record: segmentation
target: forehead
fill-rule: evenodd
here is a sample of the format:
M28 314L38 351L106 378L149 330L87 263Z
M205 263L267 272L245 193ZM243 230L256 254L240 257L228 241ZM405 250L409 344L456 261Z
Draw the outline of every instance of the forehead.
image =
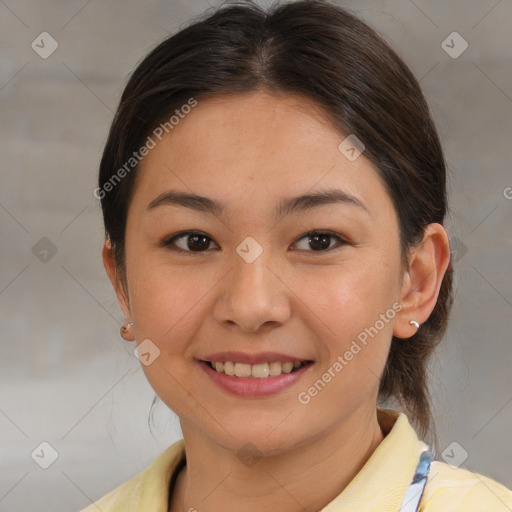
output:
M137 196L143 196L147 204L167 189L180 190L204 196L220 198L226 203L262 204L271 199L274 203L285 197L300 195L316 189L340 188L374 206L389 206L389 199L379 176L371 162L362 155L351 162L339 151L339 145L346 138L332 126L321 107L308 98L296 95L277 95L259 91L255 93L240 95L226 95L202 100L163 137L142 161L137 182Z

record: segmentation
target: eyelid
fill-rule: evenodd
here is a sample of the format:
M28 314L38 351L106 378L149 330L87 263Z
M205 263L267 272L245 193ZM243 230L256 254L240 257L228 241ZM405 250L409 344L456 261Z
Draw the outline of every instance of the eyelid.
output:
M321 251L305 251L315 254L326 254L340 248L345 245L350 245L349 241L339 234L330 230L326 229L315 229L307 232L301 235L294 244L306 237L311 237L316 235L325 234L337 240L338 244L325 250Z
M202 255L208 252L208 250L204 251L196 251L198 252L184 250L173 245L173 242L179 239L188 235L201 235L213 241L212 237L205 233L197 230L185 230L172 235L168 237L164 238L160 245L165 248L173 252L178 253L183 253L190 254L194 256Z
M195 252L181 249L173 246L173 242L180 238L185 237L188 235L201 235L206 237L215 243L212 237L205 233L197 230L185 230L177 233L165 238L161 243L161 246L176 253L187 253L195 256L204 254L210 251L207 250ZM313 229L299 236L293 244L293 245L304 238L310 237L321 234L325 234L337 240L339 244L322 251L304 251L307 252L321 254L329 253L345 245L350 245L350 242L340 235L339 234L327 229Z

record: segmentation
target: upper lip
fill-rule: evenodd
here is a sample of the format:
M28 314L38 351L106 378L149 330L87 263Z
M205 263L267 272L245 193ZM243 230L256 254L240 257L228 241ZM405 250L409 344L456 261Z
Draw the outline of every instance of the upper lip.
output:
M206 355L200 359L204 361L221 362L231 361L249 364L259 364L267 362L279 362L283 363L287 362L304 361L310 361L309 359L275 352L261 352L257 354L252 354L241 352L235 352L232 351L228 352L222 352Z

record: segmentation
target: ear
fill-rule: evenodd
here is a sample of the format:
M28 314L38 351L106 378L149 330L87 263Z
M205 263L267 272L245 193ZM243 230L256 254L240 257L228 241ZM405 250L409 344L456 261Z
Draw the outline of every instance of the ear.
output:
M409 259L410 265L409 271L405 272L399 296L399 300L403 308L396 317L393 331L393 335L398 338L410 338L417 332L417 328L408 322L415 319L420 325L428 319L436 304L443 278L449 265L451 254L448 236L443 226L437 223L432 223L427 226L424 233L423 239L420 245L412 249Z
M107 237L102 250L102 257L105 269L113 286L117 296L119 304L123 312L125 318L127 322L132 322L131 314L127 292L120 279L118 274L113 253L110 239Z

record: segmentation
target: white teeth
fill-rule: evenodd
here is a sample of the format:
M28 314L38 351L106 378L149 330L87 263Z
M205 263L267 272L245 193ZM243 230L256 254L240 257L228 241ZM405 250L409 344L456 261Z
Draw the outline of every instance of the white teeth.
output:
M296 369L302 366L306 362L296 361L292 361L283 363L279 362L262 363L253 365L237 362L227 361L225 362L211 362L212 367L219 373L224 373L229 376L243 377L264 378L271 376L277 376L283 373L291 373L293 369Z
M263 364L259 364L253 365L251 367L251 373L252 377L260 378L264 378L268 377L270 372L268 363L261 363Z
M236 362L234 366L234 372L237 377L250 377L251 375L251 365L249 364L240 363Z
M234 363L232 362L225 362L223 363L224 367L223 370L226 375L233 376L234 374ZM221 372L220 370L216 368L216 370Z
M289 373L292 371L293 367L293 362L286 362L282 364L282 371L285 373Z
M282 367L280 362L271 362L269 366L270 370L270 375L272 376L276 376L281 374Z

